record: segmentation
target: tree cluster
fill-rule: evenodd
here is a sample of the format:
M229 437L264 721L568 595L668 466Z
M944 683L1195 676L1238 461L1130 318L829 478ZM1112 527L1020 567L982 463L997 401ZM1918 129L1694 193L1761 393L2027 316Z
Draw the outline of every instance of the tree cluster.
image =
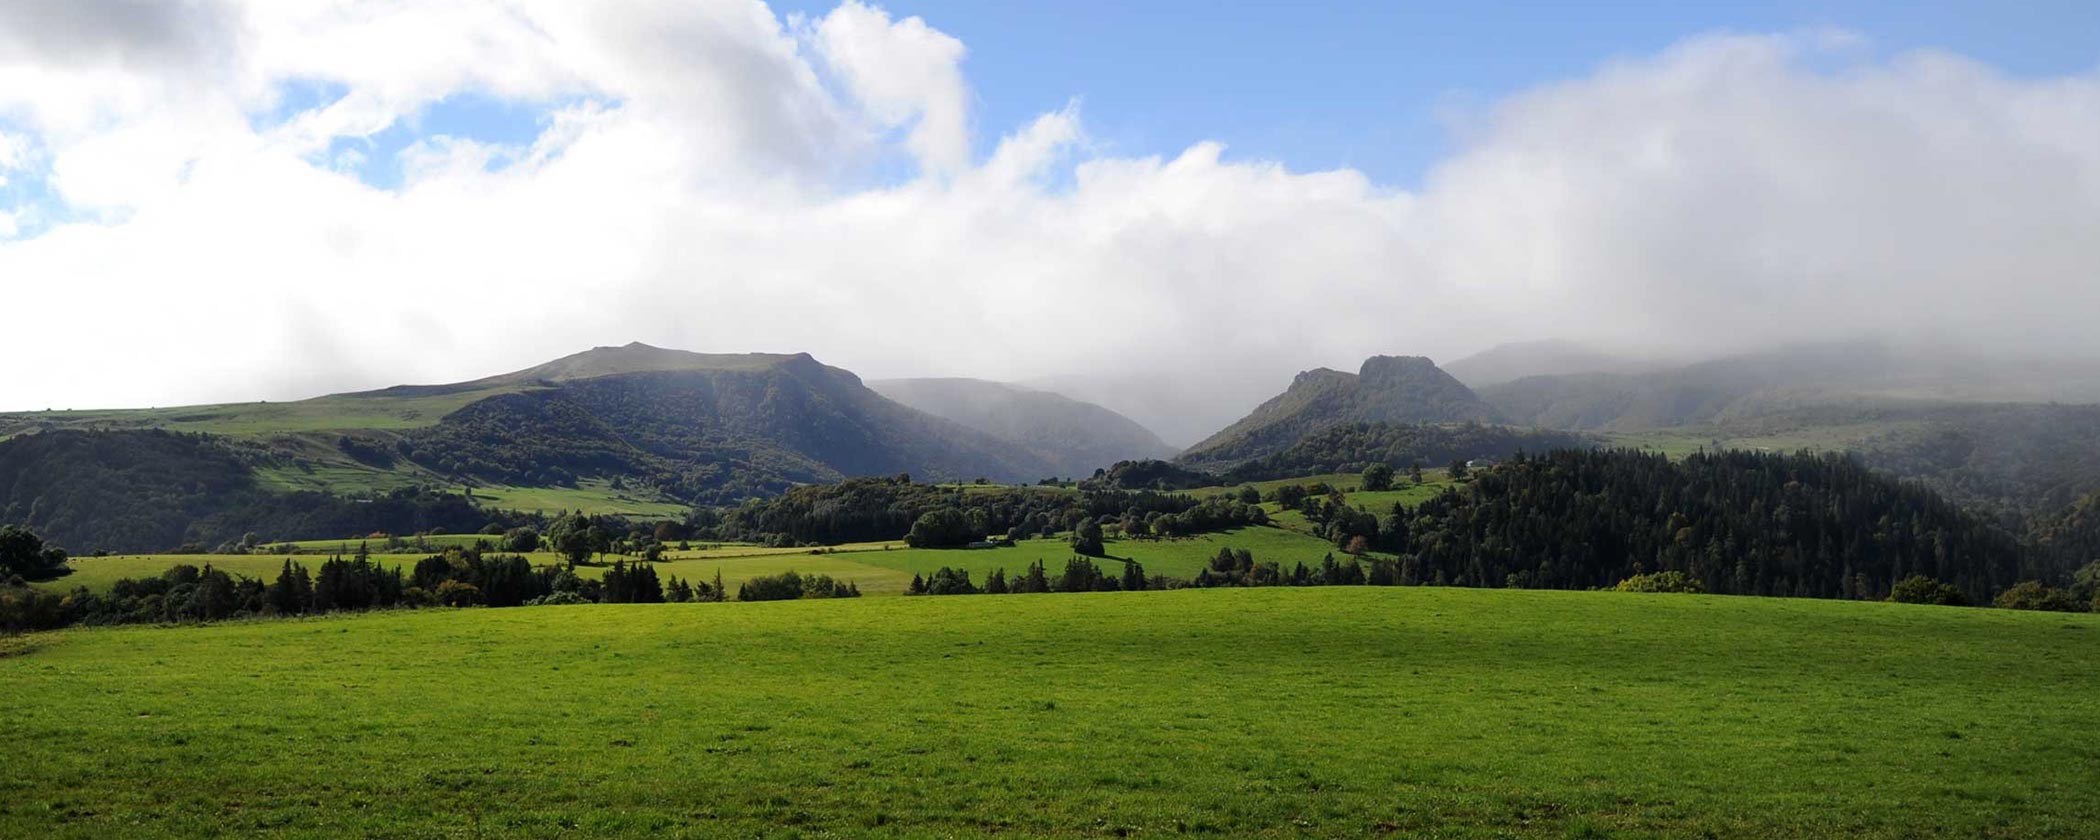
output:
M929 576L915 574L906 595L1037 594L1055 592L1100 592L1171 588L1179 583L1164 578L1148 577L1140 563L1124 560L1119 574L1108 574L1090 558L1076 556L1067 560L1061 572L1053 577L1040 560L1033 562L1021 575L1009 578L1004 568L995 569L987 575L983 586L974 585L969 570L943 566Z
M827 575L802 575L790 570L777 575L753 577L744 582L738 590L737 601L772 601L809 599L852 598L862 597L856 583L837 581Z
M47 545L41 537L26 528L9 525L0 527L0 581L14 576L32 581L54 577L66 569L67 553L56 546Z

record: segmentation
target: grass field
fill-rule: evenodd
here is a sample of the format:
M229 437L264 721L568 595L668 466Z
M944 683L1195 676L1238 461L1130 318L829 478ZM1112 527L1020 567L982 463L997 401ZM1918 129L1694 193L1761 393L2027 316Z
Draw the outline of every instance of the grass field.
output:
M1040 559L1055 576L1072 553L1065 539L1034 539L1012 547L971 550L908 549L902 541L859 543L818 549L729 544L669 552L655 567L660 579L675 576L694 581L712 581L718 571L731 590L749 578L791 572L828 575L858 585L868 596L904 593L913 574L929 574L943 566L968 569L979 584L991 570L1004 568L1010 576L1023 572L1030 563ZM1112 558L1140 561L1148 573L1191 578L1223 547L1250 550L1259 561L1277 561L1287 569L1297 561L1314 567L1334 547L1323 540L1284 528L1252 527L1174 540L1110 540L1105 547ZM119 579L156 577L174 565L212 566L237 575L273 581L287 556L267 553L248 555L191 555L159 554L72 558L72 574L35 584L50 591L69 591L78 586L104 592ZM476 535L442 535L424 538L433 551L387 551L380 540L367 543L376 562L405 568L449 544L468 545L487 537ZM311 540L292 543L303 552L290 558L313 570L332 553L353 554L358 541ZM544 551L527 554L537 566L561 563L559 556ZM577 573L587 577L602 577L606 566L582 566ZM1109 575L1120 574L1121 566L1111 560L1102 564ZM608 555L604 561L629 558Z
M372 551L386 551L386 539L359 538L299 540L286 543L270 543L267 547L274 549L281 545L289 545L301 553L335 553L352 554L362 544ZM413 546L411 550L422 551L424 546L437 551L450 546L470 547L484 540L496 545L502 541L502 537L482 534L440 534L420 537L407 536L402 539Z
M576 487L544 487L522 488L500 486L475 488L473 492L484 506L498 509L553 514L563 510L594 515L609 515L652 518L682 519L692 510L689 505L663 501L612 489L608 481L593 479L578 482Z
M0 836L70 838L206 836L871 836L2008 837L2090 837L2099 821L2100 617L1798 600L1451 589L1325 588L409 612L202 627L73 630L0 641L10 712L0 725Z

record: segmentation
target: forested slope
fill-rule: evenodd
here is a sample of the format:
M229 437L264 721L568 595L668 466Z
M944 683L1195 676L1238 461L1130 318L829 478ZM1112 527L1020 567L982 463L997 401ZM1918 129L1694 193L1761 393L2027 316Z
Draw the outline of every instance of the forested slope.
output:
M2068 570L2024 548L2013 535L1924 488L1874 473L1854 459L1833 455L1699 454L1674 462L1659 455L1613 450L1557 452L1515 459L1411 510L1382 518L1339 509L1313 511L1340 540L1363 534L1374 547L1401 554L1405 577L1417 582L1546 588L1603 588L1640 573L1680 571L1714 593L1834 598L1882 598L1896 581L1922 574L1953 585L1978 604L2021 579L2064 579Z
M1415 464L1439 468L1459 460L1504 459L1521 452L1540 453L1560 449L1582 449L1596 445L1594 439L1578 433L1516 428L1476 423L1444 424L1350 423L1308 435L1281 452L1241 464L1224 473L1228 482L1259 481L1338 472L1359 472L1373 464L1384 464L1403 470Z

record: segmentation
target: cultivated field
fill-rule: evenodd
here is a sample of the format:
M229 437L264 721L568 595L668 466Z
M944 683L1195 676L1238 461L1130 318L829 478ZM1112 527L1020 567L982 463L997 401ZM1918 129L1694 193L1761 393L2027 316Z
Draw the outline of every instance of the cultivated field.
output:
M11 711L0 725L0 836L103 838L259 833L281 836L975 836L2090 837L2099 821L2100 617L1800 600L1549 592L1341 587L764 603L443 610L177 628L78 629L6 640L0 668Z

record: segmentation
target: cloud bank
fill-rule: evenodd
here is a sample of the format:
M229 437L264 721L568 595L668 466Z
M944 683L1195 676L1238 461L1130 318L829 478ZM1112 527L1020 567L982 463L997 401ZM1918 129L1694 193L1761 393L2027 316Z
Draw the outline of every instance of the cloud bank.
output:
M1016 127L973 124L965 45L928 22L850 1L819 19L785 19L758 2L136 3L0 4L0 278L13 316L0 331L0 410L294 398L350 388L465 379L629 339L705 351L804 351L867 375L1162 377L1201 395L1173 416L1142 417L1179 438L1201 435L1314 365L1349 367L1370 353L1462 354L1505 340L1561 337L1632 350L1703 353L1830 337L1925 336L1976 346L2100 354L2100 105L2100 75L2026 80L1946 52L1883 55L1830 33L1700 37L1455 116L1453 150L1411 190L1376 184L1354 170L1306 171L1231 156L1223 138L1159 157L1113 157L1091 147L1076 104ZM466 97L527 107L539 116L523 140L452 135L419 128L425 114ZM398 183L374 185L358 169L398 134Z

